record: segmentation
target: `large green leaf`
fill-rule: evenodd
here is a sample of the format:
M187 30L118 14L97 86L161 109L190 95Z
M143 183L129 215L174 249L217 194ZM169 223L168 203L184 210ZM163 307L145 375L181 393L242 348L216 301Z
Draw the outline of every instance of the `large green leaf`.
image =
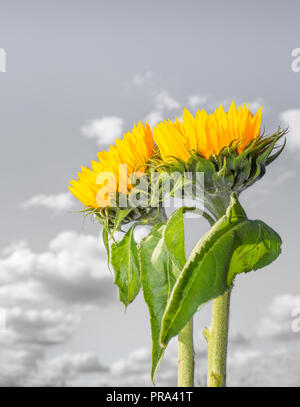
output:
M155 373L162 358L164 351L160 344L160 339L161 323L167 302L179 271L172 263L165 246L163 234L165 230L165 224L161 223L153 227L149 235L142 240L140 244L141 276L141 280L145 301L149 309L152 340L152 359L151 378L154 380Z
M231 202L226 214L200 239L177 280L170 297L163 317L161 333L161 344L165 346L172 337L177 335L201 305L210 300L222 294L232 285L234 277L240 273L258 269L267 265L277 258L281 250L281 240L278 234L260 220L248 220L244 211L240 205L234 193L231 198Z
M133 301L139 292L140 288L140 267L138 255L138 248L133 236L134 226L132 226L120 241L113 243L111 247L111 261L114 271L114 283L119 287L119 297L126 307Z

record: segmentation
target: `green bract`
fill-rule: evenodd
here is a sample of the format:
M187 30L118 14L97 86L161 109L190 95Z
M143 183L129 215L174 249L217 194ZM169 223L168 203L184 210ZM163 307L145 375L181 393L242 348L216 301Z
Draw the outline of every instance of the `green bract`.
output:
M231 193L234 192L238 195L247 188L263 177L266 171L266 167L280 155L284 148L285 143L276 151L277 147L276 143L286 134L286 130L279 130L270 137L263 137L253 140L240 154L238 151L239 144L235 143L228 147L224 147L218 155L211 155L208 160L199 153L192 154L188 162L177 159L168 163L157 164L157 170L161 172L167 171L170 175L173 172L196 174L196 173L204 173L204 181L203 186L198 184L197 188L203 188L203 192L205 196L204 203L205 207L213 214L216 219L220 218L224 213L228 207ZM195 198L192 194L190 198Z

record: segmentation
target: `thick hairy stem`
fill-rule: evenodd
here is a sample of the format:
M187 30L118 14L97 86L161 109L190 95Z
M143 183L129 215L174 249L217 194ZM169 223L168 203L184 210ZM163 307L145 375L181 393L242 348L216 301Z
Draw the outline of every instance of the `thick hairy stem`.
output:
M229 319L230 297L230 289L224 294L214 299L213 304L212 317L211 326L204 331L204 336L206 337L208 345L208 366L207 387L226 387L226 371L227 349L228 337Z
M180 332L178 336L178 387L194 387L194 358L193 335L193 321L192 318Z

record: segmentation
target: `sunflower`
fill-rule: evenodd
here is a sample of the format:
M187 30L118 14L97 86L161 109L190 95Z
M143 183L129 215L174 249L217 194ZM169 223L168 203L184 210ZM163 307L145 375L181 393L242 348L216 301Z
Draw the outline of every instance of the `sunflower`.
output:
M78 179L70 182L71 186L69 188L72 194L85 206L91 208L102 208L108 206L117 192L128 194L132 187L130 183L130 177L135 172L137 176L144 173L148 159L152 156L154 148L154 143L151 129L147 123L144 126L140 121L138 125L134 125L132 131L125 134L122 140L117 139L114 145L110 146L109 151L102 151L97 154L99 161L91 161L91 169L83 166L78 174ZM105 191L102 195L99 191Z
M153 133L155 142L159 148L162 159L171 161L179 158L184 161L188 161L192 153L199 153L207 159L214 154L218 155L223 148L234 144L238 145L237 151L241 153L249 143L255 139L260 137L261 115L262 108L259 109L255 116L249 111L249 108L244 105L237 109L233 101L227 113L220 104L213 114L208 114L205 110L197 111L194 117L186 108L183 113L182 122L177 119L174 121L169 120L158 124L154 129Z

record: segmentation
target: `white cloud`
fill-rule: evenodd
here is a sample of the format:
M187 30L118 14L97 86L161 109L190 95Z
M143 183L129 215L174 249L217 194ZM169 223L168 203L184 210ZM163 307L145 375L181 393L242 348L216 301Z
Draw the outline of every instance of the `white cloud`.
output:
M151 348L138 348L130 353L125 357L114 362L109 366L105 366L100 360L99 355L93 352L75 353L67 353L51 358L45 358L47 347L67 340L75 324L72 316L51 310L30 310L14 309L9 318L11 327L6 336L0 336L0 385L11 386L122 386L154 386L150 380ZM241 333L234 333L229 343L227 386L298 386L300 373L300 354L296 346L282 347L275 349L266 345L266 349L253 348L247 340L240 341ZM167 349L166 354L157 373L156 382L157 386L177 386L177 340L172 340ZM205 385L207 363L206 356L207 348L199 349L195 341L195 386ZM275 313L281 316L284 314L282 304L290 303L287 299L278 301L274 307Z
M148 124L152 127L154 126L159 122L163 121L163 114L161 111L157 110L150 112L145 118L145 122L150 123Z
M285 127L288 126L289 130L288 134L287 135L287 148L288 148L292 151L296 149L300 148L300 109L291 109L293 110L288 110L281 113L280 115L280 119Z
M29 374L34 371L37 367L38 362L43 356L43 352L40 347L26 347L15 346L11 343L5 345L1 344L0 357L0 363L1 367L0 374L0 387L23 386L25 381Z
M133 351L125 358L119 360L113 363L109 373L107 373L99 379L98 385L101 386L130 386L128 387L137 386L153 386L150 376L151 362L151 349L147 348L141 348ZM167 354L163 359L155 381L160 386L175 386L177 379L177 355L176 357L177 349L177 343L174 341L169 345Z
M125 357L113 363L110 368L110 372L107 373L100 378L98 385L103 386L154 386L150 379L151 359L151 348L138 348L130 353ZM177 340L172 340L168 346L168 347L156 374L155 383L158 386L177 386L177 369L178 351ZM206 350L204 352L198 348L197 343L195 343L195 372L196 376L195 381L195 385L205 385Z
M251 359L259 357L263 354L261 350L253 349L250 348L248 349L237 350L228 355L228 363L229 365L240 366L247 364Z
M149 112L146 116L144 120L149 123L150 126L154 126L159 122L163 121L164 119L164 112L166 111L179 109L180 107L180 103L170 96L168 92L166 91L161 91L161 92L155 95L154 98L154 105L155 107L153 111Z
M50 359L45 359L45 347L31 347L22 345L24 348L13 347L4 350L6 352L0 352L1 371L0 372L0 386L44 387L63 387L92 386L98 377L105 376L108 369L105 365L101 363L97 354L92 352L76 353L66 353Z
M256 113L259 109L262 105L263 107L263 103L261 99L257 99L259 100L255 100L248 103L244 103L247 105L249 105L249 110L254 113ZM263 110L265 114L267 109L264 106L263 109Z
M78 329L83 308L76 305L98 305L114 302L116 291L111 275L107 268L105 249L99 239L92 235L80 234L73 231L66 231L59 234L49 242L48 248L42 252L34 252L26 242L14 243L1 252L0 263L0 314L5 316L0 332L0 386L54 386L79 385L105 371L106 369L99 361L97 354L90 353L62 355L53 359L45 359L49 351L59 345L65 345Z
M297 348L293 349L289 348L276 349L271 351L250 349L233 353L232 357L228 360L228 367L227 386L257 387L283 387L288 386L295 387L299 387L300 383L299 379L300 375L300 354Z
M108 145L114 142L116 138L120 138L122 135L124 122L122 118L115 116L106 116L108 117L103 117L99 119L89 120L81 127L81 132L83 136L88 138L95 139L99 145Z
M144 73L139 72L135 74L132 81L134 85L138 86L142 86L146 84L153 76L153 72L151 71L147 71Z
M101 363L100 362L99 357L96 353L86 352L85 353L63 354L51 359L45 360L41 365L36 374L31 377L30 382L26 385L42 387L59 387L66 386L71 387L79 385L80 386L84 385L85 380L83 376L87 376L88 384L90 384L93 377L97 377L99 373L107 372L108 368Z
M64 212L72 209L75 205L74 201L70 193L66 192L67 193L62 193L54 195L50 195L40 194L32 197L23 203L21 206L24 210L32 207L37 208L41 207L53 210L55 212L59 212L63 211Z
M106 254L102 242L96 237L91 235L79 234L73 231L65 231L50 241L48 250L40 253L36 253L23 243L12 252L10 247L5 250L6 255L0 257L0 303L6 303L12 300L26 301L39 301L43 298L47 301L50 297L55 298L61 302L77 304L87 303L96 304L105 304L115 300L115 291L112 281L112 277L107 268Z
M168 92L166 91L162 91L155 96L154 102L157 109L161 111L162 110L170 110L179 109L180 107L180 103L170 96Z
M70 313L65 313L60 310L46 309L39 310L35 309L26 309L18 307L5 309L6 319L6 326L8 330L12 330L16 335L17 341L22 343L39 344L59 344L65 342L70 337L79 321L77 317Z
M197 108L201 107L206 104L208 98L205 96L196 95L192 95L188 97L188 102L189 106L193 108Z
M0 386L25 386L38 372L40 363L43 361L46 351L51 347L56 345L65 343L73 333L79 321L76 315L69 313L65 313L60 310L49 309L26 309L18 307L14 307L5 309L6 315L6 330L2 331L0 335Z
M65 354L61 355L50 361L50 364L54 366L59 367L59 370L64 370L65 368L75 370L78 372L84 372L86 373L107 371L107 368L100 363L99 358L97 354L90 352L85 353L73 354Z
M262 318L258 326L258 335L262 337L268 337L280 340L299 340L299 334L293 331L293 322L295 319L296 315L293 315L293 310L300 310L300 296L288 294L277 296L269 306L266 311L266 315L262 317Z
M239 332L233 332L229 341L227 386L299 386L300 368L300 353L297 346L293 347L282 347L272 348L266 343L266 348L254 347L251 345L251 341ZM151 361L151 350L148 348L140 348L130 353L127 357L114 362L111 366L110 371L105 373L95 385L106 386L152 386L149 376ZM157 386L176 386L177 382L177 341L173 340L169 345L157 373L156 382ZM206 382L207 359L206 358L207 348L198 348L195 340L195 386L204 386Z

